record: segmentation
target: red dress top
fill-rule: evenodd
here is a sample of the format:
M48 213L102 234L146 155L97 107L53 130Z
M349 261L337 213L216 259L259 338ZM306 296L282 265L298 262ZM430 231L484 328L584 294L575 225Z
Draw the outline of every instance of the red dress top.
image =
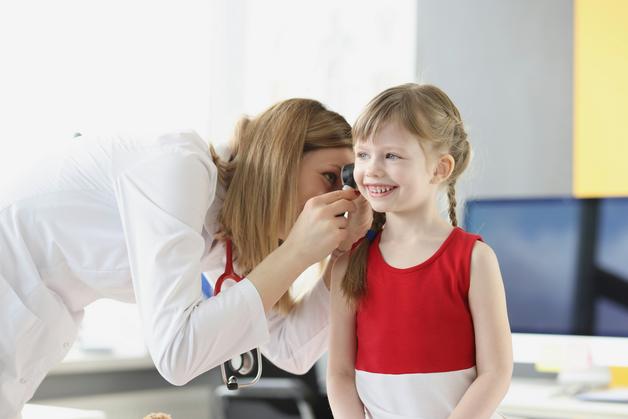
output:
M384 374L404 374L446 372L467 369L475 366L475 352L474 329L468 301L471 255L475 242L482 238L456 227L433 255L421 264L405 269L394 268L385 262L379 248L381 233L377 235L369 249L367 269L367 292L357 308L356 321L357 351L355 368L362 371Z

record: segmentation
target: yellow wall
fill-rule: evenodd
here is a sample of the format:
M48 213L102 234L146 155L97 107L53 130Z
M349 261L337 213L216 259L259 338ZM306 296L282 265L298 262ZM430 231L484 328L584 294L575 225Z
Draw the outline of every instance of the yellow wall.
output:
M579 197L590 197L628 195L628 0L575 0L574 5L574 162L574 194Z

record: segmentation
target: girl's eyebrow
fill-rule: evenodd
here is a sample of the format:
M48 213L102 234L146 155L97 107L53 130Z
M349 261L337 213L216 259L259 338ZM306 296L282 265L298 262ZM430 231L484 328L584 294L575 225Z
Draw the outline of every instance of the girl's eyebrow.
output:
M389 146L387 147L383 147L383 149L387 150L398 151L402 152L406 151L405 148L397 146Z
M402 147L396 146L383 146L379 147L375 146L376 147L371 147L363 145L358 145L354 146L356 150L369 150L372 148L379 148L382 150L389 151L406 152L406 149Z

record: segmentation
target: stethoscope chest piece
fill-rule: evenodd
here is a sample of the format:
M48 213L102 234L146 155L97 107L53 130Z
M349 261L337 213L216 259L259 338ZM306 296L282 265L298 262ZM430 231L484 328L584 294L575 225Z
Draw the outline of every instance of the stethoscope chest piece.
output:
M251 386L258 382L261 377L262 367L262 361L261 352L257 348L239 355L226 362L221 365L221 372L223 381L229 390L236 390L250 386ZM250 374L257 367L257 373L249 382L241 383L240 384L239 379Z

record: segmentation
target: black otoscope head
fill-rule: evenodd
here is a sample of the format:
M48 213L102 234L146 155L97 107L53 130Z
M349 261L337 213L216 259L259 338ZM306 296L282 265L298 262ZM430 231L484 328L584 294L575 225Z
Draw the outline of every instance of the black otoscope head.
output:
M341 173L342 181L343 185L347 185L355 189L357 189L357 185L353 176L354 164L352 163L342 167Z

